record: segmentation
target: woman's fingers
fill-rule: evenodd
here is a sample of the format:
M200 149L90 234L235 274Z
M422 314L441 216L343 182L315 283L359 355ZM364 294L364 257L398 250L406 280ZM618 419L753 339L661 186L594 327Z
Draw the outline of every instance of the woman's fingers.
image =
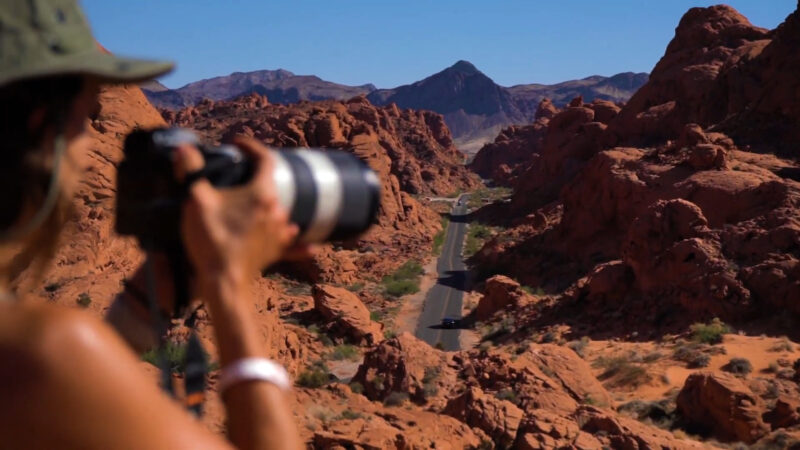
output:
M244 137L238 137L234 139L234 144L248 156L254 162L255 169L251 183L256 184L265 184L274 190L273 172L274 166L274 162L267 148L255 139Z
M318 250L318 246L314 245L302 244L296 244L285 251L283 255L283 260L288 261L302 261L312 259Z
M173 154L174 156L173 163L174 175L178 181L183 182L189 174L200 170L204 167L205 163L203 156L196 147L189 145L180 145ZM213 188L207 179L202 178L195 181L189 189L192 196L196 199L205 197Z
M204 158L198 149L190 145L180 145L175 151L173 161L174 174L177 180L182 182L188 174L202 169L204 165Z

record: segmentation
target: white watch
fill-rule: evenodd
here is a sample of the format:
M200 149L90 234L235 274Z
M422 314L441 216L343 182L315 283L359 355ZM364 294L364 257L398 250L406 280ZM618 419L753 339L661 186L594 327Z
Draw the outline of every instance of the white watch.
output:
M284 390L289 390L291 386L290 378L284 367L274 361L264 358L244 358L235 361L222 369L219 379L219 392L222 393L234 385L248 381L263 381L271 383Z

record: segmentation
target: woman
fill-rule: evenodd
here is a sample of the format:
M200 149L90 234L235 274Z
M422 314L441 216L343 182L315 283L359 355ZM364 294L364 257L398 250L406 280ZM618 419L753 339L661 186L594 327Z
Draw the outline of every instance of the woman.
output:
M8 287L16 272L31 265L40 265L51 256L80 173L74 162L78 153L87 151L86 120L96 108L100 84L138 82L168 72L170 64L121 59L101 52L96 46L84 18L74 0L4 0L0 6L0 183L0 431L3 448L193 449L218 448L297 448L301 445L285 399L287 383L283 370L264 358L263 345L251 317L253 273L283 257L297 232L277 202L271 179L271 163L265 148L253 140L237 144L258 163L253 181L242 189L219 191L203 180L193 183L183 211L182 236L196 275L196 293L205 301L213 321L221 360L221 394L227 410L229 442L210 432L161 391L142 371L140 360L110 327L82 312L45 305L28 305ZM179 148L175 160L175 176L180 178L204 165L201 154L193 147Z

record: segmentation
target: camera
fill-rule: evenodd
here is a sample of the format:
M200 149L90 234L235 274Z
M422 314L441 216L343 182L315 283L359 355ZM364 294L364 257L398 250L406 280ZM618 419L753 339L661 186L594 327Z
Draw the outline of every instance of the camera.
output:
M136 130L127 136L123 147L124 157L118 168L116 230L119 234L135 236L143 247L149 250L173 250L181 248L180 225L180 207L186 195L187 186L193 178L204 177L217 188L233 187L248 183L254 172L254 163L234 145L223 145L216 147L202 145L196 134L189 130L178 128L163 128L148 131ZM270 150L274 163L273 175L279 201L290 213L290 220L301 228L298 242L313 243L354 238L368 229L376 219L380 204L380 184L377 175L359 158L344 151L309 149L289 149L280 151ZM206 161L203 169L188 176L185 183L178 182L173 175L173 151L182 144L197 146Z

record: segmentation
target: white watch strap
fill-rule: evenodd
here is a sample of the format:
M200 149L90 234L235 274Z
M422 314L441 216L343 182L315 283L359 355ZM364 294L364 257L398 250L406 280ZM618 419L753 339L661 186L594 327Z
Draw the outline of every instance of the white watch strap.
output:
M284 368L279 364L271 360L264 358L244 358L233 362L222 369L219 380L219 392L224 392L232 386L239 383L247 381L263 381L271 383L284 390L289 390L291 386L291 382L288 374Z

